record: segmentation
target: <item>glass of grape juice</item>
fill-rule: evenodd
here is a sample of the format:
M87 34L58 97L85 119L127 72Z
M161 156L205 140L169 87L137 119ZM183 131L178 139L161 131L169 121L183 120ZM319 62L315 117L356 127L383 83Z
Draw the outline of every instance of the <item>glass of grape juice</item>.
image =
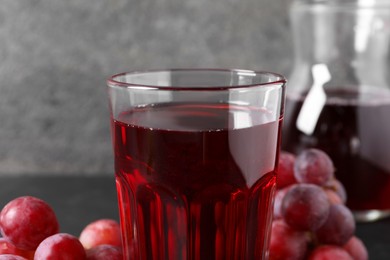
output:
M285 80L283 76L274 73L245 70L205 69L171 69L167 70L122 73L112 76L108 81L113 146L115 161L115 171L123 245L125 259L150 260L204 260L223 259L246 260L267 258L277 166L284 106Z

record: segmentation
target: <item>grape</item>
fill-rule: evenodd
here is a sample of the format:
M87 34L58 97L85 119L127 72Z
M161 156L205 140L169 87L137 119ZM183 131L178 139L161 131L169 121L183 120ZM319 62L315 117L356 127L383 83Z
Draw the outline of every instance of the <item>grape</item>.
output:
M86 252L87 256L87 260L108 260L106 259L115 260L121 260L123 259L123 255L120 247L118 247L110 245L99 245L97 246L87 250Z
M276 190L274 202L273 215L274 219L278 219L282 218L282 202L284 198L285 195L289 189L289 187L285 187L285 188L277 190Z
M329 157L326 153L320 150L316 149L306 149L298 155L295 161L294 168L294 175L296 179L299 183L310 183L315 184L321 186L325 185L333 176L334 172L334 168L333 163Z
M330 204L326 195L322 188L312 184L294 184L289 190L284 197L282 204L282 214L285 221L292 227L296 229L307 230L316 230L325 222L329 214Z
M341 204L335 204L330 207L329 215L326 221L316 232L316 236L319 242L326 244L330 244L342 246L353 236L355 229L355 224L353 216L350 210L345 206Z
M334 191L333 190L325 189L325 192L327 196L330 203L333 204L343 204L343 202L339 195Z
M18 255L8 254L4 254L0 255L0 260L27 260L27 259L23 257Z
M279 219L273 221L271 230L270 249L269 260L285 260L283 259L296 260L303 259L306 253L309 239L306 233L302 231L295 230L288 226L283 220Z
M8 241L4 238L0 237L0 255L6 254L10 254L15 255L22 256L28 259L32 258L34 253L34 251L27 251L16 248L12 243Z
M93 222L86 226L82 231L79 238L85 249L89 249L95 246L105 244L121 247L121 238L120 227L117 221L110 219L101 219Z
M296 180L294 176L294 167L295 157L293 154L283 151L280 154L278 166L277 181L277 188L280 189L296 183Z
M345 188L341 182L335 178L332 178L325 186L326 189L329 190L334 191L340 198L343 204L345 204L347 199L347 194Z
M324 245L318 247L313 250L309 256L308 260L354 260L348 253L347 251L342 248L337 246L328 245Z
M52 208L44 201L31 196L23 196L10 201L2 210L0 214L0 226L1 232L5 238L18 248L25 250L34 250L43 239L58 232L59 228L58 222L55 214Z
M37 248L34 256L34 260L44 260L48 259L65 260L71 259L74 260L82 260L86 259L86 255L85 250L83 246L77 238L69 234L65 233L58 233L51 236L42 241Z
M344 249L352 256L354 260L368 260L368 252L364 244L360 239L355 236L354 236L344 245Z

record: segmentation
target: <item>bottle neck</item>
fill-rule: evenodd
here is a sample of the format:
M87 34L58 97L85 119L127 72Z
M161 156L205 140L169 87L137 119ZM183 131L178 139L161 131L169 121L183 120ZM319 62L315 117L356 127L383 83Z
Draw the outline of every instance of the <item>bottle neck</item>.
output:
M353 84L377 84L390 86L389 77L387 76L389 68L390 44L390 4L385 8L364 8L357 5L352 6L351 3L357 1L346 1L351 5L336 4L340 1L318 1L322 4L307 3L315 0L302 0L294 2L290 10L290 17L294 39L295 71L310 70L318 64L328 67L333 80L349 82Z
M292 31L293 31L296 62L300 62L314 64L323 63L327 64L332 60L337 59L340 54L341 48L347 48L346 44L340 46L337 42L339 36L337 33L337 24L339 24L337 20L337 14L331 11L328 6L320 5L308 5L296 4L292 6L291 14Z

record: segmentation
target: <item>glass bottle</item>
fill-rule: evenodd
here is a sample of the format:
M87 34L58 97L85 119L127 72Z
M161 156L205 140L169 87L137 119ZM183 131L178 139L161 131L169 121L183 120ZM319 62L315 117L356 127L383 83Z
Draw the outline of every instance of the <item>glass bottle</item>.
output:
M294 40L295 63L288 84L282 148L293 153L297 153L306 148L313 147L321 149L328 153L333 160L336 168L335 175L344 185L347 191L347 206L351 208L357 220L367 222L390 216L390 61L390 1L386 0L296 0L291 6L290 15Z

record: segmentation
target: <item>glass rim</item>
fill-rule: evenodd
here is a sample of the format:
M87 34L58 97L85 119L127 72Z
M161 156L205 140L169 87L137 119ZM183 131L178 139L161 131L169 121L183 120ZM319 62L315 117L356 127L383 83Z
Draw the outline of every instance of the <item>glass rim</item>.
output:
M108 87L134 88L140 89L167 90L171 91L175 90L180 91L217 91L233 89L239 89L252 88L262 86L268 86L278 84L284 85L287 81L283 75L276 73L267 71L263 71L240 69L209 68L171 68L169 69L161 69L141 70L124 72L112 75L107 79L107 83ZM117 80L117 78L127 75L139 75L153 73L160 73L162 72L211 72L234 73L241 73L244 75L250 73L254 76L259 75L269 75L275 77L275 79L269 82L253 83L249 84L219 85L208 86L194 85L189 86L181 85L173 85L175 86L152 84L143 84L131 83Z

